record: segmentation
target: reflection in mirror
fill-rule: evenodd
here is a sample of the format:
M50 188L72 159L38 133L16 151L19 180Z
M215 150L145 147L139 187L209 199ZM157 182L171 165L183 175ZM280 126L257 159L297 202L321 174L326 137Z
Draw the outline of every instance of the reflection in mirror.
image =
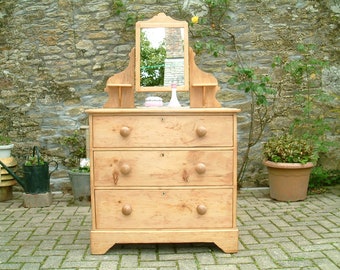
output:
M136 27L136 58L135 67L136 91L152 92L159 91L171 91L171 84L176 82L178 91L189 91L189 86L188 49L188 27L187 22L175 20L161 13L149 20L137 22Z
M170 28L141 28L140 45L140 75L141 79L140 84L142 86L170 86L173 82L180 86L184 85L184 28Z
M145 87L146 86L164 86L164 72L166 53L164 38L165 33L164 28L141 28L140 47L140 85Z

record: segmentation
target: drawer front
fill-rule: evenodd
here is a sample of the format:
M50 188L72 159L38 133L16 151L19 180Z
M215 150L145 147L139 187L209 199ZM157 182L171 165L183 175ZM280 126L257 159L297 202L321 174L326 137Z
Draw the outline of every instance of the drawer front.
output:
M233 185L233 151L220 151L183 150L173 151L164 149L162 150L143 151L141 150L109 151L94 151L93 156L94 186L99 187L142 186L154 186L203 185Z
M171 147L218 146L233 146L233 116L208 116L200 115L196 116L192 115L186 116L162 116L155 115L149 116L141 115L129 116L95 115L93 117L92 128L93 136L92 146L96 148L111 147Z
M193 228L221 228L232 227L232 215L233 211L232 206L233 193L232 189L198 189L194 190L172 189L160 189L156 190L95 190L95 214L96 218L95 223L96 229L151 229L155 228L164 229Z

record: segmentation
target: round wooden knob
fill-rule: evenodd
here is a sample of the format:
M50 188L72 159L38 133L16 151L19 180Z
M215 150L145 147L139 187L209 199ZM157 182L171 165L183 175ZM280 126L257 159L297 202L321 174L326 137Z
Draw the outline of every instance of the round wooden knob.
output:
M127 216L131 214L132 213L132 209L131 205L127 204L125 204L122 208L122 213Z
M130 173L131 169L131 167L127 164L125 163L121 165L120 168L120 172L124 175L126 175Z
M207 210L207 207L205 205L201 204L202 205L198 205L196 209L198 213L198 214L202 215L206 214Z
M202 174L205 173L206 169L206 167L204 163L198 163L195 167L195 169L198 174Z
M131 129L129 127L125 126L121 128L120 131L120 135L123 137L128 137L130 135Z
M207 131L207 129L203 126L199 126L198 128L197 126L196 132L199 138L200 137L204 137L206 135Z

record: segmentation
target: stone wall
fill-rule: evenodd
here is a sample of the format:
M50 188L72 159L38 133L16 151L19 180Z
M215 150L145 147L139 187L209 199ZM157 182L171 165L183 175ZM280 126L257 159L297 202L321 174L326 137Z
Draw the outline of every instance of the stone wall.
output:
M147 20L161 11L177 19L190 20L191 16L196 15L204 16L207 11L201 8L200 1L155 0L139 1L123 1L124 7L119 10L118 0L17 0L13 1L0 1L0 86L0 130L11 137L15 144L14 154L21 162L34 145L39 145L45 155L60 162L68 156L67 150L56 141L62 136L69 135L87 122L86 108L101 108L107 99L104 89L107 78L127 67L128 54L134 45L134 24L129 24L135 17ZM238 49L245 63L264 72L268 72L273 57L279 53L291 53L298 42L318 44L324 58L330 60L331 68L324 74L328 90L336 96L330 107L328 119L332 122L331 139L339 140L339 52L339 23L340 7L336 0L313 1L301 0L232 0L225 27L235 35ZM241 108L242 112L239 116L239 153L240 159L245 148L247 132L249 125L249 98L242 92L237 91L227 84L231 71L226 65L226 57L215 58L207 54L196 56L196 62L203 70L214 73L222 86L218 97L224 106ZM253 149L247 173L247 178L249 182L265 178L258 145ZM331 167L339 169L339 154L334 149L330 154ZM231 60L236 58L235 50L231 42L226 44L228 56ZM63 166L54 177L66 176ZM143 100L143 95L138 95L137 100Z

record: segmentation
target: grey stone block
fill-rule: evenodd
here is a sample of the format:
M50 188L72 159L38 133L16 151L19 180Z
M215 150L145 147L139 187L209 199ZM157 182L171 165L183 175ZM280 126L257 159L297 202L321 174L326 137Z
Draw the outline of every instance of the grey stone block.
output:
M24 193L23 196L24 203L23 204L24 207L29 208L47 207L51 205L52 203L52 196L51 192L48 192L46 193L30 194Z

